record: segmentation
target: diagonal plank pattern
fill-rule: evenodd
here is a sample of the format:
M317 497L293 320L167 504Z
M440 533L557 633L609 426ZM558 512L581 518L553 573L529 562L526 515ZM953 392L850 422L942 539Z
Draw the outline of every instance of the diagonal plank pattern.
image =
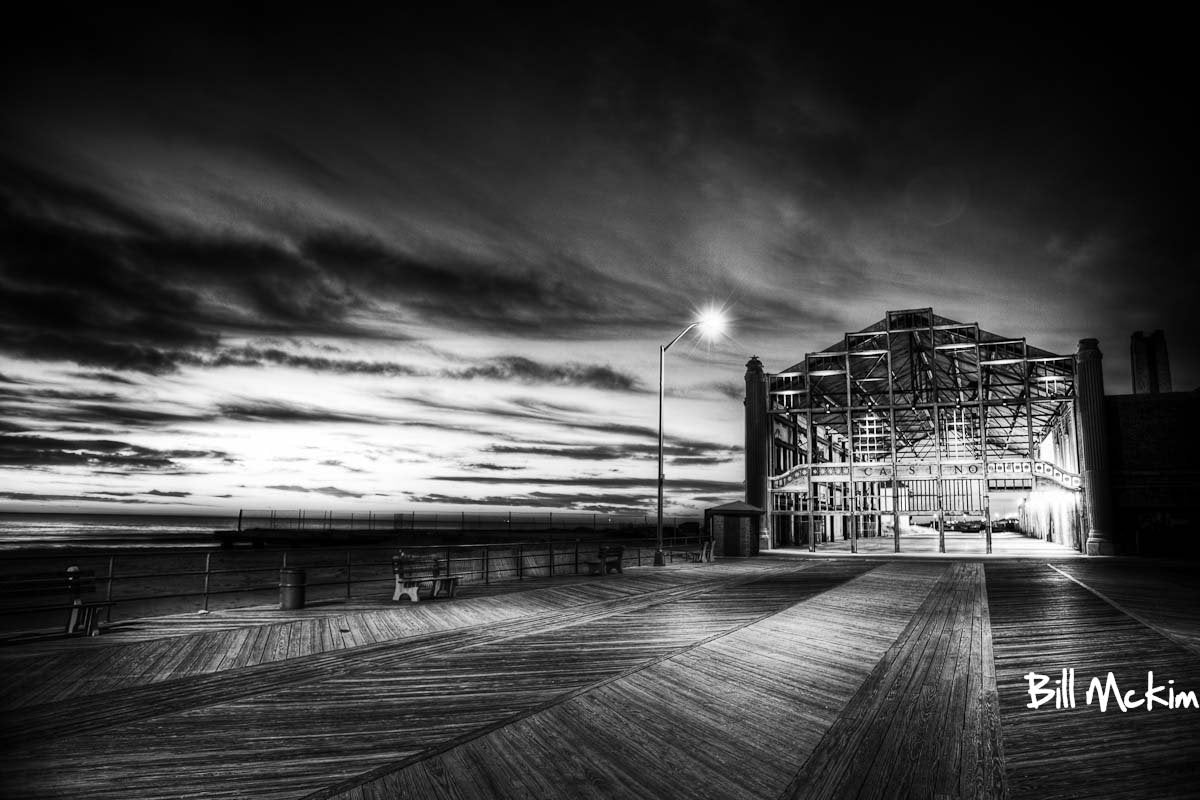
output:
M1121 581L1122 561L1037 562L856 558L769 558L674 569L636 570L594 581L557 578L419 606L349 605L291 611L247 609L209 619L140 624L132 636L0 652L6 682L0 797L176 798L623 797L1200 797L1200 709L1108 711L1082 705L1087 678L1113 670L1123 690L1144 691L1147 669L1183 690L1200 690L1194 570L1171 567L1157 589L1150 565ZM1026 671L1056 675L1067 666L1079 673L1079 709L1027 709Z
M173 681L143 687L158 696L127 697L129 690L106 696L103 736L86 738L86 747L64 747L64 737L79 737L81 729L46 721L38 734L15 744L2 776L24 796L155 797L292 797L491 728L703 639L738 627L864 573L870 564L781 565L766 571L740 569L687 586L568 609L503 625L489 625L438 634L450 638L434 641L412 640ZM234 692L241 678L247 686L240 696L218 700L220 688L202 682L221 679ZM36 719L28 716L19 728L33 730ZM52 716L56 703L34 709ZM321 658L339 659L337 664L321 664ZM293 674L259 671L293 669Z
M885 653L782 796L794 798L1004 797L1003 758L996 719L996 699L983 569L981 564L957 563L950 568L892 646Z
M1200 796L1200 711L1193 709L1137 708L1123 713L1111 703L1105 713L1096 704L1086 705L1086 691L1092 677L1103 679L1112 670L1123 692L1133 690L1140 697L1147 689L1147 671L1153 670L1158 685L1174 679L1179 689L1200 691L1200 657L1137 621L1045 564L988 564L987 576L1006 768L1011 795L1018 798L1171 798ZM1076 707L1055 709L1055 702L1029 710L1028 682L1022 677L1030 671L1049 676L1051 689L1063 669L1076 669Z
M370 604L319 606L285 612L275 607L224 611L198 620L194 615L150 619L121 624L115 632L97 638L49 641L0 652L0 663L6 679L0 687L0 709L14 709L180 678L393 642L399 639L471 627L496 625L594 604L619 604L632 597L641 603L655 594L720 585L748 572L746 564L735 562L689 574L681 570L635 571L623 580L584 580L559 578L491 588L482 596L471 596L472 589L454 603L393 604L382 599Z
M454 746L313 794L310 798L459 797L774 797L781 792L875 664L907 625L946 568L945 564L888 565L718 637L713 638L476 738L472 737ZM620 619L621 636L627 636L634 620Z

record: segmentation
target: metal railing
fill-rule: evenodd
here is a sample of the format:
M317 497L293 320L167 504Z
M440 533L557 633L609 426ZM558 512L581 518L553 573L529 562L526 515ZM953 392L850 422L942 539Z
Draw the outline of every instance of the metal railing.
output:
M390 545L336 548L189 549L173 548L46 555L11 554L5 557L5 577L62 572L62 592L44 591L26 598L6 596L0 600L0 632L50 629L61 624L70 605L66 577L68 565L94 573L93 594L82 598L109 601L107 621L266 605L277 601L282 569L305 569L307 600L315 603L373 598L382 601L391 598L392 556L400 552L438 561L448 574L460 575L460 585L481 584L583 573L582 565L600 546L619 544L625 548L624 560L628 566L652 565L656 542L648 538L597 538L587 537L470 544ZM699 549L699 537L672 535L664 538L664 548L672 559L677 552Z

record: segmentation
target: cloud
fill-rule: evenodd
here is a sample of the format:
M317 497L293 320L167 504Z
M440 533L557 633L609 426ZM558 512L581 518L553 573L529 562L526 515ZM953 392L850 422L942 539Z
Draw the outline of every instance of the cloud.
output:
M745 387L744 383L732 381L721 381L711 384L712 388L724 397L742 401L745 397Z
M647 287L605 273L577 257L544 244L515 218L506 214L502 238L498 230L494 248L471 251L447 241L423 245L426 251L420 258L364 231L347 228L326 231L307 237L301 248L307 258L350 279L368 295L402 305L418 319L466 329L482 334L532 336L567 340L617 324L624 326L654 320L654 305L647 297Z
M484 378L498 380L580 386L612 391L642 392L647 391L636 377L618 371L607 365L583 365L575 363L557 364L547 364L516 356L497 358L484 364L457 370L446 370L444 376L459 379Z
M208 367L240 366L261 366L272 364L293 368L347 374L362 374L392 377L419 374L415 368L394 362L379 362L311 356L290 353L276 348L257 348L250 346L227 348L220 351L204 363Z
M334 459L332 460L325 460L320 462L320 465L338 467L344 470L354 473L364 473L366 470L349 466L339 460Z
M242 346L222 349L202 362L208 367L280 365L292 368L341 374L360 374L390 377L401 376L435 377L456 380L488 379L533 384L550 384L580 386L612 391L646 391L638 378L609 366L574 363L548 364L519 356L506 356L459 368L431 371L392 361L369 361L297 354L274 348Z
M313 407L302 406L281 401L258 401L252 402L225 403L218 405L220 416L230 420L258 422L309 423L328 423L383 424L391 421L384 418L360 414L350 414Z
M156 489L146 492L145 494L164 497L170 497L179 498L191 496L192 493L184 491L161 491Z
M21 466L35 468L57 468L75 466L97 468L117 468L129 471L173 471L179 469L178 460L226 458L226 454L216 451L180 450L157 450L114 440L66 439L45 436L0 434L0 466Z
M148 502L143 499L133 499L129 498L96 496L92 494L84 495L50 494L0 491L0 498L13 501L32 502L60 502L67 503L90 502L138 504Z
M571 513L593 513L609 515L631 515L647 519L653 512L648 498L638 495L606 494L559 494L543 492L477 497L439 493L415 495L411 498L412 502L457 506L487 506L505 509L512 509L524 507L546 509ZM573 520L564 524L577 524L587 528L587 520Z
M502 485L535 485L595 488L624 488L645 487L650 490L654 490L655 482L652 477L641 478L619 477L591 477L587 476L563 478L525 477L508 477L479 475L459 476L443 476L433 476L431 480L456 483L472 483ZM682 494L707 492L730 491L742 488L743 484L739 482L689 479L685 478L671 481L672 492Z
M330 486L315 488L304 487L296 485L269 485L264 488L276 490L303 493L316 493L341 498L360 498L366 495L363 493L357 493Z
M527 455L583 461L606 461L628 459L649 459L657 457L657 444L624 443L612 445L534 444L492 445L486 451L498 454ZM664 444L664 456L670 457L674 463L705 464L725 463L732 460L733 448L706 442L687 442L682 444L674 443Z
M138 385L138 382L123 376L112 373L100 372L79 372L72 373L73 377L125 385Z
M58 430L101 433L102 429L77 426L99 423L108 426L131 428L164 427L173 425L212 421L216 416L208 412L182 413L145 408L131 404L80 402L74 401L68 396L72 393L61 393L58 398L39 393L29 392L19 398L19 404L10 402L0 410L9 417L35 419L41 421L54 421ZM51 400L66 399L66 403L46 402ZM80 392L80 399L86 394Z

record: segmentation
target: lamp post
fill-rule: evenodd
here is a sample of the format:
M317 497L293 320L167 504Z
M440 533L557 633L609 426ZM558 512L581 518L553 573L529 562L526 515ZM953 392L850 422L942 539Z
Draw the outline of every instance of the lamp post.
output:
M663 548L663 510L665 477L664 472L664 428L663 423L665 356L666 351L692 329L699 327L710 336L720 333L725 323L723 316L719 311L708 311L698 320L691 323L669 342L659 348L658 434L658 479L656 551L654 557L654 566L665 566L665 558Z

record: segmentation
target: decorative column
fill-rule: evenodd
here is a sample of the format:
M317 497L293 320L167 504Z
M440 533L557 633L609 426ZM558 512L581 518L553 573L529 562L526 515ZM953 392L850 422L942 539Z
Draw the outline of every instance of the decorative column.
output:
M1112 504L1107 435L1105 423L1102 358L1097 339L1082 339L1079 343L1076 359L1075 388L1080 447L1082 459L1081 470L1087 504L1087 526L1086 551L1088 555L1114 555Z
M746 390L745 403L745 461L746 503L764 511L759 517L759 530L760 548L767 549L771 547L769 532L769 520L771 511L767 506L767 487L771 442L771 428L768 412L768 397L767 378L761 362L755 355L748 361L745 376Z

